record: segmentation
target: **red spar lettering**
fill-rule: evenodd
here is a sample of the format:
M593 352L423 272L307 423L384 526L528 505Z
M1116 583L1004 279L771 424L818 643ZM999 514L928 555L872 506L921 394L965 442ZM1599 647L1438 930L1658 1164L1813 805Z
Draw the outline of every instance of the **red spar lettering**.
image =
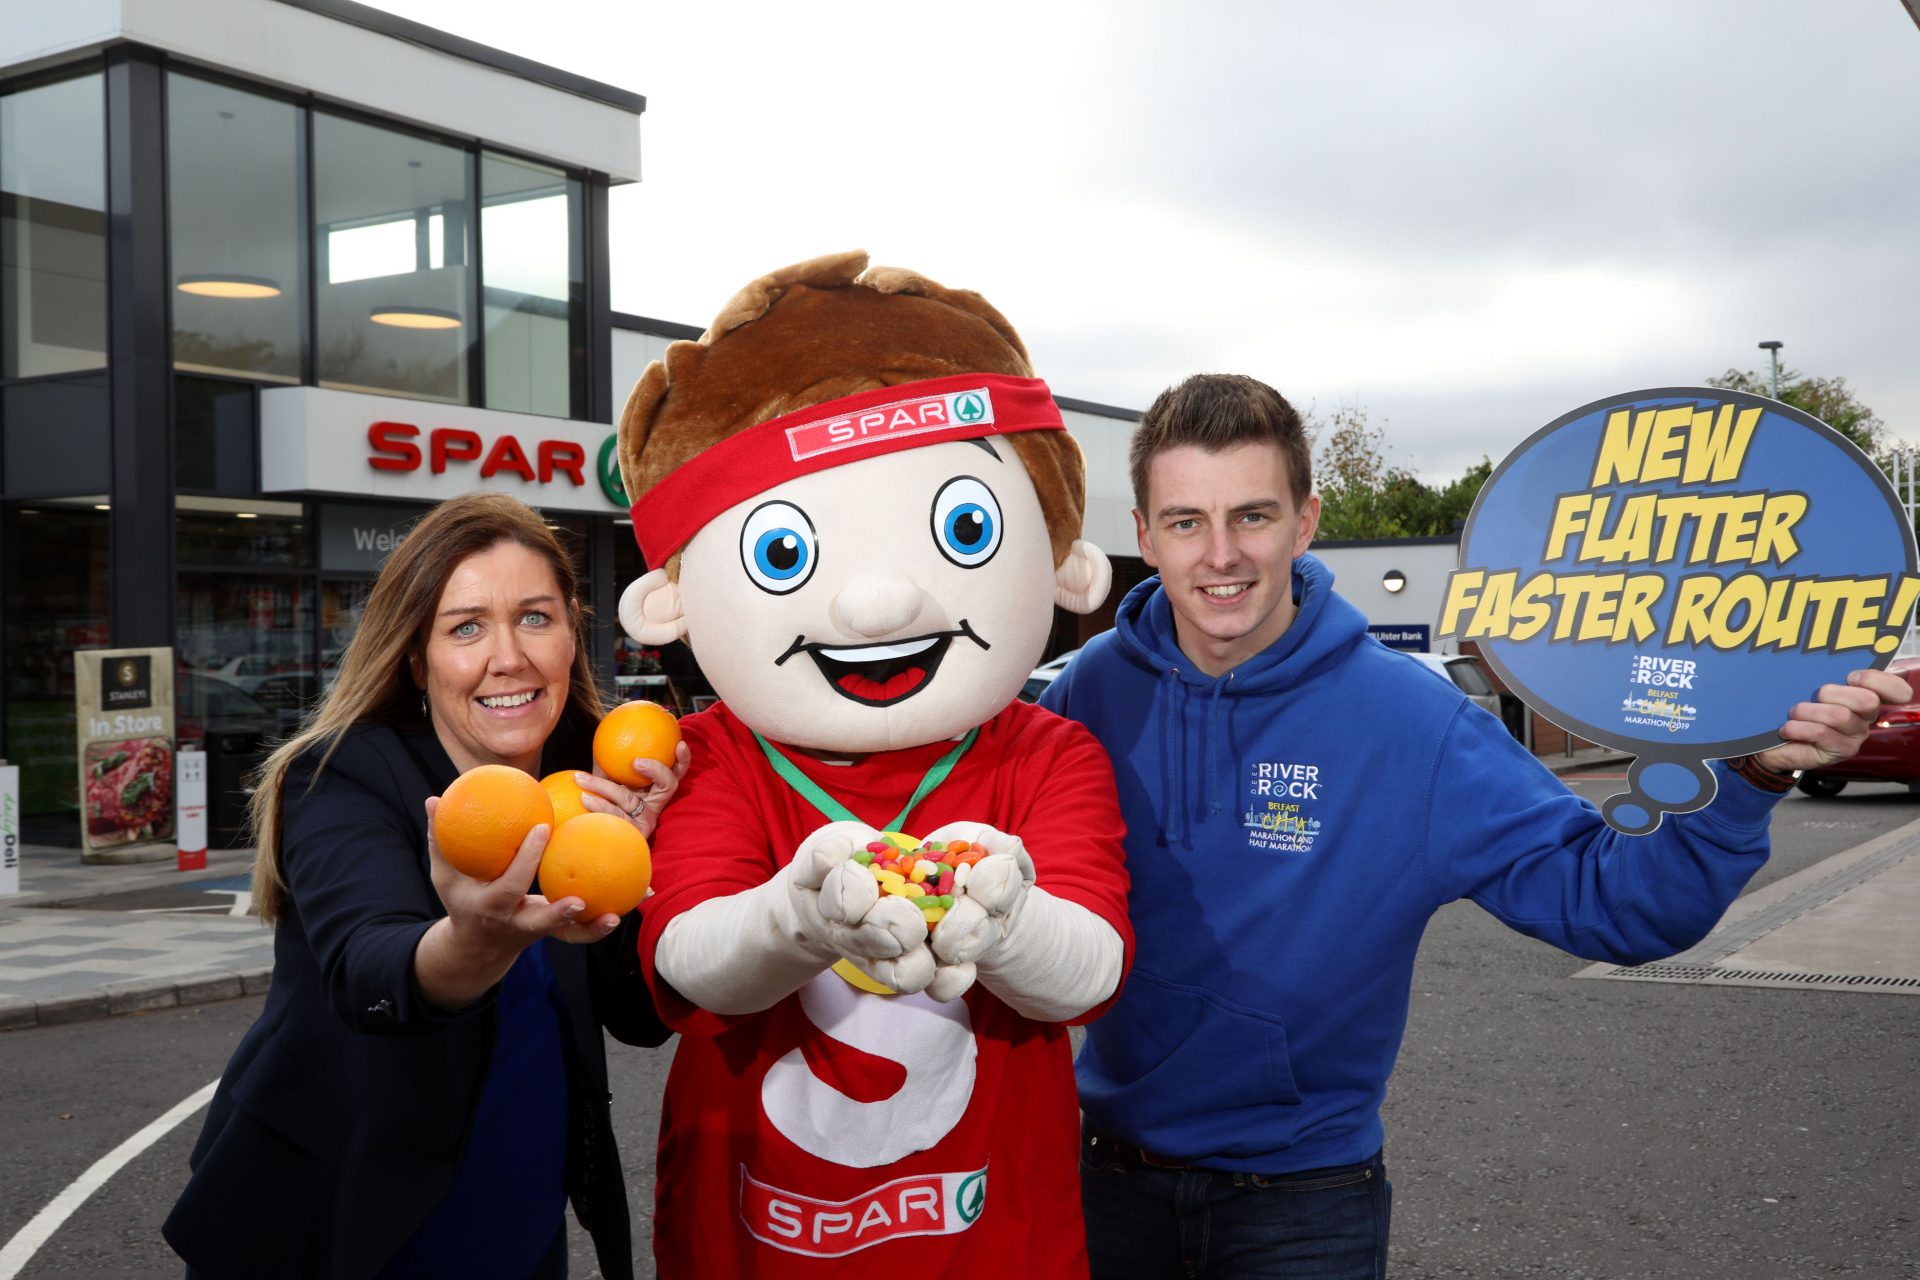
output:
M368 461L373 469L387 471L410 471L419 468L422 456L419 448L409 441L419 435L419 428L412 424L385 420L372 423L368 430L368 438L373 454Z
M575 487L584 487L583 469L586 461L586 453L584 447L569 441L542 440L537 451L540 483L549 483L555 474L565 475Z
M449 461L473 461L481 457L481 438L476 432L455 428L436 428L430 433L429 440L430 469L434 475L443 474Z
M510 434L503 434L494 444L481 466L480 475L482 479L487 479L503 470L510 471L531 483L535 477L534 470L514 436Z

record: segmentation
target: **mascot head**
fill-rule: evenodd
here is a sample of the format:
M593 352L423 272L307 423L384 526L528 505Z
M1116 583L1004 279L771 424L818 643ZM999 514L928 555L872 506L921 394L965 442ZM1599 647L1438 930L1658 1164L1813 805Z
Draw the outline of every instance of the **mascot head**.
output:
M962 734L1011 703L1045 648L1055 604L1085 614L1104 600L1112 575L1103 553L1078 538L1084 507L1084 462L1016 332L986 300L899 269L871 268L857 251L802 263L757 279L734 296L698 342L676 342L636 383L619 426L620 459L638 542L652 570L623 593L620 619L641 644L687 640L707 677L734 715L770 739L822 752L860 753L929 743Z

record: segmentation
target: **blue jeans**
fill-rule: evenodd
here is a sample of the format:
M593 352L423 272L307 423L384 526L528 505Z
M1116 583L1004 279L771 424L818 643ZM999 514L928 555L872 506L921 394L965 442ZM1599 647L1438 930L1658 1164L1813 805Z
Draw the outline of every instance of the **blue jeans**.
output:
M1380 1154L1356 1164L1272 1176L1152 1166L1129 1157L1115 1158L1110 1141L1083 1134L1080 1165L1083 1204L1094 1280L1160 1280L1173 1277L1203 1280L1386 1280L1391 1191Z

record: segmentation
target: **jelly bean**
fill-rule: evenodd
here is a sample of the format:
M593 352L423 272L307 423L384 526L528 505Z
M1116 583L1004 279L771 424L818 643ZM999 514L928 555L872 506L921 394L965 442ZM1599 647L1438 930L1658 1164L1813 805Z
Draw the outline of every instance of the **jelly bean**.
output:
M885 883L880 888L884 894L895 896L914 896L907 891L912 888L917 888L917 886L911 886L904 883Z
M965 853L973 847L970 842L963 840L958 840L945 843L945 851L952 853Z
M922 885L915 883L908 882L900 885L900 894L916 898L926 896L926 891ZM887 891L892 892L892 888L890 885Z
M962 863L955 871L952 887L955 892L962 890L970 877L972 865L971 863Z
M864 850L857 850L852 856L854 861L862 865L871 865L874 860L874 856L871 852Z
M863 849L870 854L882 854L890 852L893 847L883 841L877 840L867 843Z
M886 884L899 884L906 882L906 877L896 871L885 869L879 869L875 873L877 879Z
M943 908L927 908L924 913L929 926L936 924L945 916L946 912Z
M939 904L942 909L950 909L954 903L953 895L947 894L940 895Z

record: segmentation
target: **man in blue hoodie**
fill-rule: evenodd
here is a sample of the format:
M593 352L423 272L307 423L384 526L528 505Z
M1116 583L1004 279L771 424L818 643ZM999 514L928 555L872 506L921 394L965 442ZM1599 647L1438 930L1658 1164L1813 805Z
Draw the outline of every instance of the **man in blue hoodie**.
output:
M1162 394L1140 422L1130 452L1141 555L1160 572L1125 597L1112 630L1092 640L1041 701L1089 727L1112 754L1122 798L1137 958L1120 1000L1089 1032L1076 1067L1083 1113L1082 1189L1095 1277L1242 1276L1359 1280L1385 1276L1390 1198L1379 1110L1405 1028L1416 945L1438 907L1468 897L1515 929L1589 959L1634 964L1678 953L1705 935L1767 856L1769 811L1798 771L1856 752L1881 703L1909 700L1906 683L1881 671L1860 671L1792 709L1776 748L1715 766L1720 788L1712 804L1636 839L1619 835L1448 682L1366 636L1364 616L1333 592L1331 571L1306 552L1319 520L1307 439L1297 412L1273 389L1246 376L1198 375Z

